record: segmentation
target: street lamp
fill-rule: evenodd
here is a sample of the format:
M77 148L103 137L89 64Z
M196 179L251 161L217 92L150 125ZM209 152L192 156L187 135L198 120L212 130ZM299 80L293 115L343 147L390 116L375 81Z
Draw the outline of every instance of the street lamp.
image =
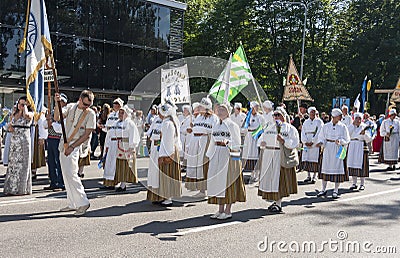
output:
M307 3L301 2L296 2L280 1L273 2L276 3L286 4L293 5L299 5L303 7L305 11L304 16L304 24L302 42L302 49L301 58L300 75L300 79L302 82L303 78L303 72L304 58L305 42L306 26L306 22L308 10L311 5L320 0L315 0Z

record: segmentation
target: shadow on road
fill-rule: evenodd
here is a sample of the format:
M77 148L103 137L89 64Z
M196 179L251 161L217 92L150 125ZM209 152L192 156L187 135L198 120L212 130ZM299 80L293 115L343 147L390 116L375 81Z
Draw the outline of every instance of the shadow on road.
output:
M146 233L156 237L162 241L175 241L181 231L185 229L190 229L222 224L230 222L247 222L251 220L263 218L264 216L273 215L278 215L276 214L268 213L267 209L250 209L232 213L233 217L232 219L224 221L214 220L209 217L211 214L180 220L174 221L153 221L143 225L135 227L132 231L129 231L117 233L117 235L128 235L140 233ZM170 236L159 236L163 234L170 234Z

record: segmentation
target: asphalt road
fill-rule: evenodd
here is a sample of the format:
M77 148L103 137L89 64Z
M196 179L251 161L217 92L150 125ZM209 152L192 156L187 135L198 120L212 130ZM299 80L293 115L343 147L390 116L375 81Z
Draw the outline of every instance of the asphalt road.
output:
M340 188L340 198L336 200L331 199L332 190L329 191L327 198L317 198L315 189L321 187L320 180L314 185L305 185L301 182L306 176L306 172L298 173L299 193L283 200L283 214L272 214L267 211L268 203L257 197L257 185L246 185L247 202L233 205L233 218L225 221L212 220L208 217L217 211L217 206L207 204L206 201L181 202L167 208L154 205L146 201L146 189L141 185L129 185L127 192L120 194L110 190L100 190L102 171L98 169L95 161L85 169L84 184L91 202L91 207L85 217L76 218L70 213L62 213L57 211L66 205L65 192L55 193L41 190L48 184L46 167L39 169L39 179L33 183L34 195L17 197L6 197L0 194L0 257L267 257L361 257L372 256L381 257L400 256L400 226L399 222L400 210L400 176L396 172L386 172L384 165L377 164L376 159L370 159L371 172L364 191L349 191L350 182L343 183ZM142 183L145 183L148 159L144 158L138 161L139 173ZM0 192L4 182L5 167L0 166ZM194 193L184 191L185 199ZM332 189L333 184L329 183L327 188Z

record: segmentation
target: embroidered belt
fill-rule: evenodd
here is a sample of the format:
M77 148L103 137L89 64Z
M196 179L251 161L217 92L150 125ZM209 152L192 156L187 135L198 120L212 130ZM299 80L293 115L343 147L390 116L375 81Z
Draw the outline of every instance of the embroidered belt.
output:
M117 137L113 138L111 138L111 141L117 141L121 140L125 142L128 142L129 140L129 138Z
M279 147L266 146L263 148L267 149L274 150L280 150L280 148Z
M363 142L363 140L355 139L351 139L351 141L358 141Z
M217 141L214 143L218 146L224 146L224 147L228 145L224 142L218 141Z
M193 135L197 137L202 136L206 136L209 134L199 133L194 133Z
M252 132L256 131L256 129L254 130L248 130L248 132Z
M327 139L326 141L329 142L336 142L336 140Z
M153 140L154 146L159 146L161 141L162 140Z
M13 128L30 129L30 126L15 125L12 125Z

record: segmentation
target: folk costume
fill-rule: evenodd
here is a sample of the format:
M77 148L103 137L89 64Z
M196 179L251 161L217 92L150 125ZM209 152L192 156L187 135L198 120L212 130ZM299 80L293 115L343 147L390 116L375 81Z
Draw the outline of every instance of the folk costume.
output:
M207 173L209 164L208 157L205 155L208 148L213 127L218 121L218 117L211 112L212 106L212 101L208 98L203 98L200 103L200 108L206 111L201 113L193 120L192 135L187 152L187 158L186 181L185 186L187 189L192 191L199 190L198 197L203 197L207 186Z
M119 120L115 122L113 126L109 127L105 143L105 150L106 154L104 170L104 186L115 186L120 183L120 185L115 191L126 191L126 183L137 183L138 181L136 163L136 154L135 149L139 146L140 137L139 132L134 122L129 117L131 110L126 106L119 109Z
M181 150L180 137L179 122L176 116L176 107L173 103L167 102L159 107L159 113L163 119L161 130L161 138L159 152L158 164L160 172L159 185L159 196L165 200L161 204L165 206L169 206L172 205L172 198L181 196L181 175L179 151Z
M321 130L324 124L322 120L315 116L314 119L308 118L302 126L301 133L301 141L303 145L302 153L301 158L301 166L303 170L307 171L308 175L304 182L310 182L315 183L316 179L316 174L319 170L320 166L320 147L315 147L318 142L318 137ZM316 108L314 107L308 108L308 113L316 112ZM313 173L313 177L311 179L311 173Z
M384 138L383 143L382 150L383 158L383 163L390 165L386 170L395 170L395 166L398 162L399 140L399 135L400 121L395 118L397 114L396 109L391 109L389 112L389 118L385 119L382 123L380 127L380 135Z
M365 177L369 177L369 161L368 157L369 151L367 144L373 140L373 135L366 124L361 123L362 115L361 113L355 113L354 118L355 122L358 119L360 120L360 124L357 125L356 122L348 127L350 138L350 143L348 148L347 163L349 176L352 176L353 184L350 188L352 190L357 189L357 177L361 178L360 190L364 190L364 185Z
M258 195L267 200L275 201L268 209L273 212L278 212L282 211L281 204L282 198L297 193L297 182L295 168L299 163L296 146L297 147L299 143L299 137L297 129L289 123L285 122L285 115L281 110L277 109L274 113L274 116L278 118L275 123L265 129L264 132L258 140L258 144L264 151L261 162L261 170L260 175ZM282 142L278 141L283 138Z
M335 188L332 197L337 199L338 195L338 189L341 182L348 181L348 176L344 164L344 159L339 152L339 150L343 151L350 142L350 138L348 130L345 124L344 124L339 120L342 115L342 111L336 108L332 110L332 121L324 125L318 137L318 145L324 146L321 169L319 174L319 178L322 179L322 190L317 195L318 197L327 195L326 187L328 181L335 183Z

